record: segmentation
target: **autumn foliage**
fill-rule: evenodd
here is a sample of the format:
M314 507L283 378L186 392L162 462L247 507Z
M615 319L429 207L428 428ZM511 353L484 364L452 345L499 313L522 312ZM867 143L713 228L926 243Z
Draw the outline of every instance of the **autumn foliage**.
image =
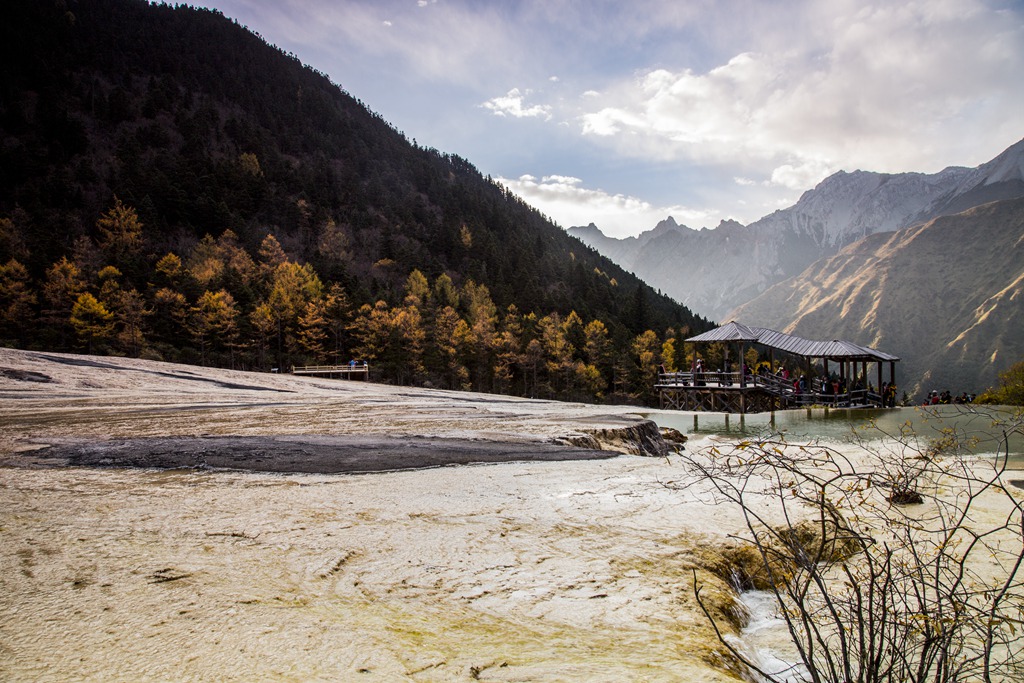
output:
M294 365L347 363L352 359L369 363L374 381L574 400L649 401L658 365L674 366L674 336L685 330L645 331L631 338L614 339L603 320L585 320L575 313L520 311L514 304L499 310L486 286L468 278L459 285L445 272L431 280L418 270L408 273L398 299L354 302L340 282L324 283L313 266L290 259L273 235L266 236L252 255L229 229L215 238L207 234L182 254L143 255L142 225L134 209L118 201L97 222L100 241L79 240L74 257L61 257L36 281L16 258L0 266L0 317L4 344L131 356L256 370L287 369ZM145 272L145 284L139 288L121 269Z

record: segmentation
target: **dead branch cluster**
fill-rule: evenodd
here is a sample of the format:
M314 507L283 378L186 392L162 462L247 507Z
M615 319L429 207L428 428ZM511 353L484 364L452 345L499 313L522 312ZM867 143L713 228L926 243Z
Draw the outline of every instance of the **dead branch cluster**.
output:
M849 445L795 444L779 433L688 454L685 463L697 476L690 488L701 491L708 503L736 505L745 526L728 552L737 588L771 591L800 658L786 671L769 671L723 636L723 643L757 675L768 681L826 681L830 682L1020 680L1023 648L1017 636L1024 610L1020 568L1024 558L1024 495L1007 481L1009 438L1024 427L1024 416L1020 413L978 413L978 424L997 445L995 455L972 453L977 433L944 429L934 434L919 434L907 424L898 433L857 439ZM695 594L703 609L701 586L695 574Z

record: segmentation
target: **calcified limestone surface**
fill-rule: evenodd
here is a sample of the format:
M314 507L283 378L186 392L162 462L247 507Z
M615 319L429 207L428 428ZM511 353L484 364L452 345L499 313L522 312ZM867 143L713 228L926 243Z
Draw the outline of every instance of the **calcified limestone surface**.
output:
M270 473L197 468L171 470L52 466L44 446L154 437L344 435L491 440L527 448L634 423L627 409L400 388L363 383L223 371L130 360L0 350L0 533L0 679L56 681L386 680L391 681L736 680L692 598L692 571L707 539L720 538L739 523L730 510L704 506L664 484L684 476L677 456L649 457L612 453L608 459L497 463L361 474Z

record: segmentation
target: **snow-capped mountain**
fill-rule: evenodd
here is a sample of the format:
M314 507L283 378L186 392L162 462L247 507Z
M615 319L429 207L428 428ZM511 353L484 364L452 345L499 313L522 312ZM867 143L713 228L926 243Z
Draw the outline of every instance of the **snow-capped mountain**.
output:
M570 233L698 313L713 320L721 320L726 313L766 291L771 286L803 271L811 264L868 235L893 231L992 201L1024 195L1024 139L978 168L951 167L934 174L913 173L885 174L863 171L836 173L805 193L794 206L773 213L745 227L735 222L723 222L717 229L696 231L677 224L670 218L635 238L620 240L606 237L594 226L570 229Z

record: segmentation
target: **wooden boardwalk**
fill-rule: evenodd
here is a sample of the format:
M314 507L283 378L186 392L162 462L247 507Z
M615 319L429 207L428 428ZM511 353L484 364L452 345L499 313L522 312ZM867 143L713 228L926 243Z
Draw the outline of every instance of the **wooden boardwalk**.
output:
M355 363L332 365L292 366L291 370L292 374L299 375L314 375L332 377L336 375L348 379L352 379L359 376L368 381L369 377L369 365L364 362L360 363Z

